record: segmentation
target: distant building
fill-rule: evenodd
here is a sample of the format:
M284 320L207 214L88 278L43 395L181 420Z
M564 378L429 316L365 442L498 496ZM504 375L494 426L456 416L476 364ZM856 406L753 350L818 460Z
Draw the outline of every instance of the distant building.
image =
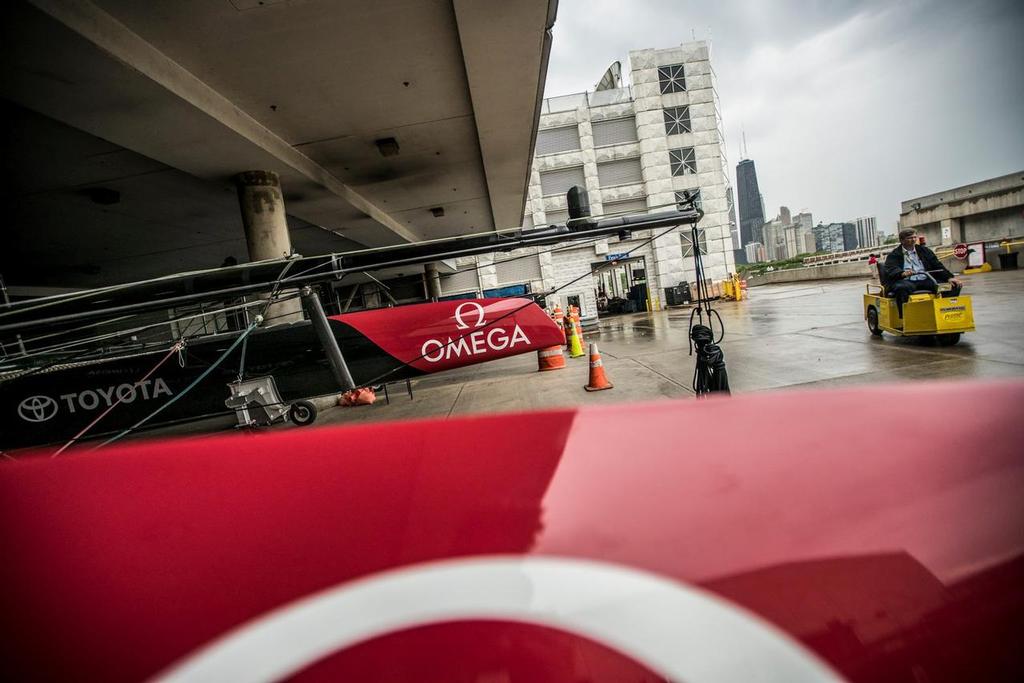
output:
M758 242L751 242L744 246L746 257L748 263L756 263L766 261L764 246Z
M754 161L749 159L744 159L739 162L736 168L738 205L739 213L739 226L741 246L745 246L748 242L763 242L761 229L765 221L763 206L759 189Z
M801 227L805 232L812 232L814 227L812 214L808 211L802 211L794 216L792 221L794 225Z
M802 241L799 234L798 226L792 225L788 225L783 228L784 240L787 258L792 258L802 252Z
M813 230L814 227L812 214L808 211L803 211L792 217L792 221L795 228L794 245L795 251L794 256L803 253L813 253L817 250Z
M783 226L788 226L792 224L792 219L790 209L786 206L780 206L779 213L777 219L781 224Z
M792 258L805 253L814 253L816 249L812 216L810 212L804 211L794 216L789 208L781 205L777 217L763 226L762 231L763 244L767 260L782 260Z
M862 217L851 220L855 227L858 242L860 247L877 246L879 242L877 235L876 217Z
M802 253L812 254L817 251L817 247L813 229L810 229L803 233L803 240Z
M762 226L763 245L765 254L765 260L769 261L782 260L787 258L785 246L785 239L782 226L779 221L771 221Z
M856 226L852 223L832 223L827 225L820 224L814 228L814 234L816 251L823 252L840 252L859 248L859 243L857 239Z
M852 223L842 223L842 229L844 250L851 250L859 248L862 246L858 239L856 226Z
M729 222L729 230L733 243L734 251L742 248L742 245L736 215L736 210L732 185L726 187L726 198Z

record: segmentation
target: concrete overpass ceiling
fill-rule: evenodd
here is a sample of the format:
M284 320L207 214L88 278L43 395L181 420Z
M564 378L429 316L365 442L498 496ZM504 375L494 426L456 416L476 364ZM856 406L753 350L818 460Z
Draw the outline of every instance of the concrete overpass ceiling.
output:
M0 100L0 118L3 124L2 184L10 222L0 254L0 272L8 284L86 287L155 277L169 272L219 266L228 255L245 263L247 252L234 188L229 185L208 182L12 104ZM308 254L355 249L362 245L290 215L289 222L295 250Z
M279 172L293 229L320 226L345 237L310 231L306 248L295 234L296 249L335 248L338 240L374 246L519 225L525 197L555 0L507 3L496 0L384 0L377 2L194 0L171 3L140 3L123 0L13 2L5 25L0 95L88 137L73 154L38 154L61 144L28 130L29 148L18 157L29 166L57 166L27 174L46 182L19 186L17 192L30 195L25 213L39 221L59 211L40 208L37 193L62 192L80 204L85 196L68 191L112 177L105 172L115 170L137 179L125 180L119 208L161 207L133 223L148 246L185 240L192 214L210 216L181 247L182 258L161 264L162 271L211 265L204 244L241 244L241 230L229 177L242 170L267 169ZM374 141L392 136L399 143L398 155L383 157ZM119 243L103 245L117 258L119 245L130 245L131 226L124 225ZM77 222L101 229L105 213L90 206L92 219ZM151 235L170 223L182 228ZM156 200L162 192L176 198L169 203Z

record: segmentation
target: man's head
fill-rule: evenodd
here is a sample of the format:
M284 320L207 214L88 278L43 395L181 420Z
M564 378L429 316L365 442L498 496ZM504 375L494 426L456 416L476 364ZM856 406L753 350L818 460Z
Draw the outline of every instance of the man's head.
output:
M899 231L898 235L901 246L907 250L913 250L917 242L917 237L916 230L912 229L904 229Z

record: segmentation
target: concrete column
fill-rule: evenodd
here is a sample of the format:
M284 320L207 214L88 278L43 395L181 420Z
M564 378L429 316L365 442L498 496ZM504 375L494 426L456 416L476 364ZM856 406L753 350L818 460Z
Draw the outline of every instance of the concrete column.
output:
M288 231L284 202L278 175L270 171L247 171L234 176L246 238L250 261L287 258L291 253L290 237ZM303 319L301 301L297 298L271 305L267 312L268 325L299 321ZM294 294L295 290L285 290L284 295Z
M940 240L942 245L948 245L952 244L960 239L958 219L942 219L940 222Z
M477 272L481 295L484 296L483 291L484 290L497 288L498 284L497 277L497 270L494 264L494 258L493 254L477 255Z
M441 290L440 278L436 263L427 263L424 267L428 298L435 302L439 300L442 295Z

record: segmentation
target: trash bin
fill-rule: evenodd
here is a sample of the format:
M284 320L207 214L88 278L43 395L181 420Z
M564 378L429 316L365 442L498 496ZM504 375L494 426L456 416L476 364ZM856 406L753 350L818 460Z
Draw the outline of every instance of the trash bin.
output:
M678 285L673 287L664 288L666 304L670 306L684 305L690 302L689 289L683 282L683 286Z
M1013 270L1018 269L1018 252L1012 252L1010 253L999 253L998 255L1001 270Z

